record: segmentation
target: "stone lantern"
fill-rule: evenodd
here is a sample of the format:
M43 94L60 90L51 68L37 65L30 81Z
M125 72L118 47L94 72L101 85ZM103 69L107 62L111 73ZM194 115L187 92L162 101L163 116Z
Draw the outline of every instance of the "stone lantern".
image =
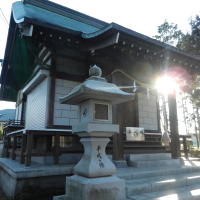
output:
M60 98L60 102L64 104L80 105L80 123L72 127L72 132L76 134L81 138L80 141L84 147L84 153L80 161L74 168L74 176L67 178L66 183L66 190L67 195L74 200L107 200L105 199L114 200L121 200L125 199L125 186L124 181L113 175L116 171L116 167L106 155L105 150L111 136L119 132L119 125L115 124L112 124L112 104L122 103L134 99L134 95L125 92L121 90L114 84L106 82L106 79L101 77L102 72L100 68L95 65L89 69L89 73L90 77L81 84L75 87L70 93L65 96Z

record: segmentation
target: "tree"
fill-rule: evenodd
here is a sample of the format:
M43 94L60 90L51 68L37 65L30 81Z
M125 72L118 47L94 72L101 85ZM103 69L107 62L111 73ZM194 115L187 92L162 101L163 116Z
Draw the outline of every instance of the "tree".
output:
M190 22L191 31L188 33L184 34L182 31L178 29L178 25L173 23L170 24L170 23L165 20L163 24L161 24L158 28L158 35L157 35L153 37L163 42L173 45L182 50L186 52L200 57L200 19L199 15L195 15L197 16L192 20ZM198 147L199 147L200 125L200 74L196 74L196 78L195 76L193 80L192 86L188 92L190 95L193 107L193 111L194 111L192 116L193 120L195 123L195 131L197 139ZM198 130L198 136L197 133L197 128ZM189 116L185 116L185 118L187 117Z
M170 23L165 20L164 23L159 26L158 27L158 35L155 35L154 38L168 44L176 46L176 45L181 39L182 41L182 37L184 37L184 35L181 30L178 30L178 25L173 23Z
M190 32L189 32L185 34L180 30L178 29L178 25L173 23L170 23L165 20L164 23L159 26L158 27L158 35L152 36L156 39L171 45L173 45L182 50L188 53L196 55L200 55L200 19L199 15L196 15L196 17L190 21L190 25L191 29Z
M200 55L200 42L199 44L200 38L200 19L199 15L196 15L195 19L191 20L190 23L191 29L191 33L189 33L185 34L177 44L177 48L181 48L180 49L191 54L198 55Z

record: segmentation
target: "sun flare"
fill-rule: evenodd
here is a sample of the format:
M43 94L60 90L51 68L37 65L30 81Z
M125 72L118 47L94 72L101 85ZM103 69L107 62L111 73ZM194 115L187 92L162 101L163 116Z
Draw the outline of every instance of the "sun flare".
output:
M167 76L163 76L161 77L160 77L156 80L155 87L157 90L159 92L163 94L167 94L165 95L172 93L179 88L178 84L177 83L172 77Z

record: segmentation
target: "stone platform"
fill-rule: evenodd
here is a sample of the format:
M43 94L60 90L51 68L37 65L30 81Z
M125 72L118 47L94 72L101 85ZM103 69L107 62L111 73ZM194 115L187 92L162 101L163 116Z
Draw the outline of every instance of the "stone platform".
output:
M72 175L72 171L73 167L72 165L44 165L33 163L30 167L26 167L18 162L5 158L0 158L0 186L3 191L9 200L14 199L21 199L25 200L34 199L40 200L41 199L45 199L48 195L50 200L54 194L63 194L65 185L66 176ZM45 196L45 198L42 198L41 193Z
M182 159L183 165L167 166L154 166L146 168L136 168L132 167L122 168L117 168L117 172L116 176L124 180L126 184L126 198L132 200L160 200L164 199L169 200L173 199L178 200L200 199L200 161L197 159L192 159L186 160ZM44 165L33 163L33 165L29 167L22 165L17 161L9 160L11 159L0 158L0 186L8 198L9 200L13 199L28 200L32 199L43 200L52 200L54 196L66 193L65 191L66 176L71 176L73 166L64 164L58 165ZM63 195L54 199L72 200Z

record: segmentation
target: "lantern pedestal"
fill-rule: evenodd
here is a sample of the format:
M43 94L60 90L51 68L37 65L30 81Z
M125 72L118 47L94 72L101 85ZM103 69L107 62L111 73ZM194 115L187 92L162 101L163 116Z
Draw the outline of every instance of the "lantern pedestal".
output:
M83 144L84 148L84 153L81 159L78 164L74 167L74 174L90 178L94 178L101 177L110 176L116 172L116 168L109 158L106 156L105 151L106 146L110 139L106 138L81 138L80 142Z

